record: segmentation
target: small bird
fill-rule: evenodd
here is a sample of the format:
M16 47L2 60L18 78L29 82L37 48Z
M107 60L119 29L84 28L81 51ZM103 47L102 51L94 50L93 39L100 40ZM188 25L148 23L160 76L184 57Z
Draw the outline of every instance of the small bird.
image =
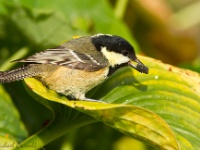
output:
M41 81L42 83L50 89L67 96L73 99L78 100L93 101L93 100L85 97L85 94L94 87L101 83L118 69L125 66L130 66L142 73L148 74L148 68L136 57L133 46L132 47L130 43L120 36L107 34L98 34L91 36L84 36L71 40L60 45L55 48L45 50L35 54L25 59L14 60L13 62L24 62L25 64L21 67L17 69L9 71L0 72L0 83L7 83L22 80L29 77L34 77Z

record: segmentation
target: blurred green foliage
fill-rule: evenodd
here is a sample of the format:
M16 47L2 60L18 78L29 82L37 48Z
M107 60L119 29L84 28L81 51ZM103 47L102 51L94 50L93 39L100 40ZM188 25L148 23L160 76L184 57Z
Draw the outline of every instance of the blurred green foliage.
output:
M146 1L124 0L100 0L96 1L92 0L62 0L58 1L52 0L0 0L0 70L7 70L16 67L21 64L9 63L11 60L18 59L56 45L70 39L74 36L91 35L98 33L116 34L121 36L130 41L135 48L137 52L159 59L165 62L185 67L200 72L199 57L198 39L192 36L189 29L179 30L179 25L173 26L174 21L170 19L169 15L173 15L173 11L169 7L165 1L159 5L160 11ZM0 87L0 107L2 107L0 115L0 120L1 127L0 138L7 138L12 142L20 142L34 134L48 124L53 117L52 113L45 107L37 102L30 96L26 92L20 81L16 83L6 84ZM62 137L46 146L45 149L85 149L89 150L98 149L114 149L119 150L115 147L124 135L100 123L96 123L71 132L69 135ZM139 150L152 149L151 147L141 145ZM102 132L95 132L96 129ZM128 143L126 139L125 143Z

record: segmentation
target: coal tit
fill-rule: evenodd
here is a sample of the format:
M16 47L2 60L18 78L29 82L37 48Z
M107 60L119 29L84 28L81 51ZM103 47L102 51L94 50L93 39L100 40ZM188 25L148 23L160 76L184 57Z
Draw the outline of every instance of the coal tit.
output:
M23 78L34 77L38 79L45 85L50 89L62 94L69 96L74 99L80 100L84 100L93 101L85 97L86 92L87 92L104 81L105 79L113 73L119 68L126 66L130 66L142 73L148 73L148 68L137 58L135 54L134 49L128 41L119 36L106 34L97 34L93 36L85 36L74 39L60 45L55 48L49 49L35 54L25 59L14 60L17 62L25 62L25 65L17 69L9 71L0 72L0 83L5 83L25 79Z

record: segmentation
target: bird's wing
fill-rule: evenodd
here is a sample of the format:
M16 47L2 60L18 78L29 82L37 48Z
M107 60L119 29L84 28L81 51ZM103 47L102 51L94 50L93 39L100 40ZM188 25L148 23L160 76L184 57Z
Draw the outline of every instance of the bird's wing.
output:
M55 49L48 49L44 51L37 53L25 59L16 60L13 62L23 62L28 63L47 64L52 64L64 66L75 69L79 69L89 71L96 71L106 66L106 64L100 64L95 58L88 54L84 54L79 52L68 49L57 48Z

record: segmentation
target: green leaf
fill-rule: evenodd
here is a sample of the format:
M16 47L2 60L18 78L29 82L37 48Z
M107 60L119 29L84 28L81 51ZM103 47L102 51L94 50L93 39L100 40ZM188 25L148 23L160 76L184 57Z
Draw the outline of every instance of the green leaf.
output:
M199 74L191 71L177 68L170 65L164 64L156 60L148 58L141 59L150 69L148 75L141 74L129 68L124 68L120 70L111 77L108 81L104 83L96 89L94 93L91 92L92 97L98 99L101 98L110 103L120 103L137 106L145 108L154 112L160 116L168 123L175 133L180 145L182 150L195 150L200 148L200 142L199 138L200 132L199 128L200 128L199 120L200 116L200 78Z
M107 104L94 102L76 101L69 101L64 97L59 95L52 91L47 89L38 81L32 78L25 80L26 84L31 87L31 91L49 100L64 104L85 113L126 134L156 147L160 149L179 149L179 145L182 150L195 150L200 148L199 142L200 128L198 119L200 116L200 79L199 74L191 71L177 68L146 57L140 57L141 61L149 66L150 70L149 75L142 74L128 67L119 70L105 82L88 94L93 97L91 98L102 99L109 103L119 103L117 104ZM165 122L166 121L170 125L168 126Z
M98 120L103 122L110 126L131 136L144 141L148 141L152 145L154 145L163 149L178 149L177 143L171 130L167 124L159 117L151 112L141 108L132 106L125 105L109 104L100 103L96 102L74 101L68 101L65 97L61 97L54 92L45 88L40 82L33 78L30 78L25 80L29 88L32 91L46 99L54 101L68 106L76 109L80 111L88 114L92 116ZM63 122L59 122L59 124L63 124ZM57 129L57 133L58 131L61 129ZM156 142L155 140L156 137Z
M27 133L22 122L21 122L19 114L11 100L11 99L7 93L5 91L1 85L0 86L0 124L0 145L2 145L3 147L1 148L12 148L12 146L8 147L7 147L2 144L8 143L15 144L22 141L27 137Z

